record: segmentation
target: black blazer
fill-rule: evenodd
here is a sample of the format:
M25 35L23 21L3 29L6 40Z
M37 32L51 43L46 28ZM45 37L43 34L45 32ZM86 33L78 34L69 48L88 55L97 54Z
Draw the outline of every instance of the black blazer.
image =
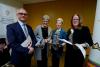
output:
M87 42L91 47L93 45L93 41L91 36L89 28L86 26L82 26L81 29L74 29L73 37L71 38L73 38L73 42L74 44L78 43L79 44ZM68 38L69 36L71 32L70 33L70 28L68 31Z
M18 22L8 25L7 26L7 34L8 44L9 42L8 46L12 49L11 58L11 62L15 64L20 62L21 58L25 57L23 56L28 56L28 51L30 50L26 47L22 47L21 44L26 38L24 33L19 23ZM32 47L34 47L36 42L36 39L32 29L30 26L26 25L28 30L28 32L32 40Z

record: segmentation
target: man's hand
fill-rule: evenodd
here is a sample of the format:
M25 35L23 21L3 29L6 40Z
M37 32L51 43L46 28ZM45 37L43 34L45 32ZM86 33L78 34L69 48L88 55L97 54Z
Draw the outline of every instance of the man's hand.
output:
M29 42L28 45L28 47L31 47L32 46L32 42Z
M34 48L29 46L29 48L28 46L29 52L27 53L32 54L34 50Z

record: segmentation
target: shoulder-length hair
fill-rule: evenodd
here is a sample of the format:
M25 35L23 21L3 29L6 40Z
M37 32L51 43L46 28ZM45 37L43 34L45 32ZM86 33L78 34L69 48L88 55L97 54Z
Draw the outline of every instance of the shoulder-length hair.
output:
M74 28L73 23L73 17L76 15L79 17L79 22L78 27L79 27L83 26L81 24L81 19L79 14L75 14L71 17L71 27Z

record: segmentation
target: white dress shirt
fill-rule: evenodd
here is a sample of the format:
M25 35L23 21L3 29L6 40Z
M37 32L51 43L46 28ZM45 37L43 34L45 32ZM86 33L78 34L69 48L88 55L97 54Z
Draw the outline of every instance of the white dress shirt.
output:
M18 21L18 22L20 25L26 37L28 37L28 30L25 23L19 20Z

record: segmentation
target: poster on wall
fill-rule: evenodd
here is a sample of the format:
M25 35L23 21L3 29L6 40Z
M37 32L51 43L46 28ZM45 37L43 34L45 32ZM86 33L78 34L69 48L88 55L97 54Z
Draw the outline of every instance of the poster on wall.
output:
M0 4L0 23L7 24L13 23L16 19L16 8L14 8L14 7L3 4Z
M6 36L6 27L7 25L15 22L16 20L16 10L17 8L7 5L3 4L0 3L0 30L1 34L0 32L0 38L4 38L3 37L5 38Z

